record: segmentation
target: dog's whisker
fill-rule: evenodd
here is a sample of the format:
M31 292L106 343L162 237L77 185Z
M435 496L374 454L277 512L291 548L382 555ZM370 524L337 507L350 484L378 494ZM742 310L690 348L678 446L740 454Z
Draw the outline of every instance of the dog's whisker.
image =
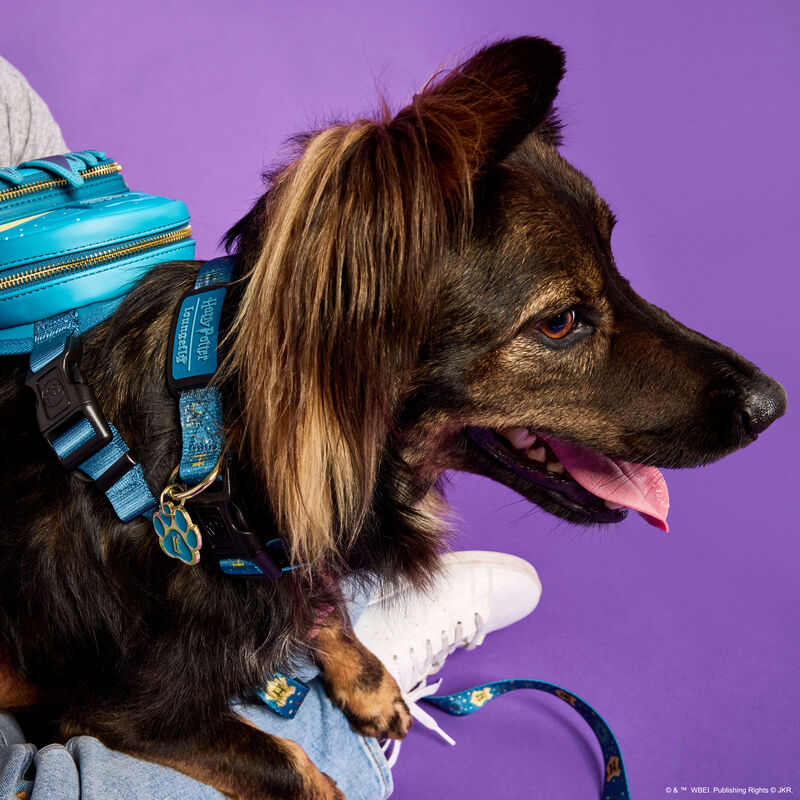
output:
M519 498L519 499L507 502L499 506L495 507L495 511L502 511L513 506L529 502L524 498Z

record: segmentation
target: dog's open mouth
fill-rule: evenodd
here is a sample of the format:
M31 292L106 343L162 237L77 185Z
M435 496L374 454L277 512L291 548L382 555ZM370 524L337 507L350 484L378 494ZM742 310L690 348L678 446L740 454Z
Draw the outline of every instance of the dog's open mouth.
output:
M552 499L568 509L580 513L592 522L609 523L624 520L628 509L637 511L648 523L664 531L669 530L666 521L669 504L667 486L659 470L653 467L612 459L598 452L543 436L524 427L519 426L495 431L485 428L469 427L467 432L473 442L502 465L523 479L542 487Z

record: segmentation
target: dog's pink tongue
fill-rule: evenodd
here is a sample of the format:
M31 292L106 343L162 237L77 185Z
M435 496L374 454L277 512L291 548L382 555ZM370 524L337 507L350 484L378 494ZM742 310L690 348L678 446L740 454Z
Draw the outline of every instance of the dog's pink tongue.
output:
M650 524L666 532L668 528L666 520L669 507L668 489L665 480L657 468L621 461L614 461L599 453L573 445L548 439L548 443L559 460L576 481L593 494L607 501L627 507L636 511Z

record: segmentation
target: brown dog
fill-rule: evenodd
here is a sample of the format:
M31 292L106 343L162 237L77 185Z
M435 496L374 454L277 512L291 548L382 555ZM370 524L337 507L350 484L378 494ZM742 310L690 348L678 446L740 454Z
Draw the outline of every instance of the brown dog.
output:
M749 443L786 409L784 390L736 353L683 326L636 295L615 269L609 243L614 218L589 181L558 154L559 126L551 108L563 70L563 53L548 41L524 37L491 46L428 86L396 115L334 126L302 137L296 159L273 174L266 194L228 236L240 268L222 380L226 435L244 493L288 543L294 560L308 565L275 581L231 581L210 564L188 567L166 559L147 520L121 524L94 487L55 464L37 431L22 359L4 359L0 384L0 520L0 641L20 679L35 688L40 710L59 721L63 734L92 733L114 748L175 767L239 799L337 797L338 791L295 744L255 730L230 711L230 697L245 696L272 671L290 672L296 656L307 653L320 665L330 698L366 735L402 737L411 722L394 681L351 633L337 588L340 577L362 574L421 585L435 572L445 537L438 480L447 468L474 471L499 480L554 514L578 524L614 523L632 508L664 527L667 495L656 466L687 467L709 462ZM197 263L160 266L139 283L112 319L85 336L83 368L104 410L137 454L156 496L180 458L180 431L176 406L165 385L167 333L178 297L193 284Z

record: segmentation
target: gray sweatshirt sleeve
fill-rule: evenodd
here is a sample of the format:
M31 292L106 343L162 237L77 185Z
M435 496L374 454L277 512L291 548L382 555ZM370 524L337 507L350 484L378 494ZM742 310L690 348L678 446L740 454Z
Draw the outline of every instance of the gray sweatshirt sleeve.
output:
M12 166L22 161L67 152L60 128L53 118L46 104L29 84L22 74L0 56L0 166Z

